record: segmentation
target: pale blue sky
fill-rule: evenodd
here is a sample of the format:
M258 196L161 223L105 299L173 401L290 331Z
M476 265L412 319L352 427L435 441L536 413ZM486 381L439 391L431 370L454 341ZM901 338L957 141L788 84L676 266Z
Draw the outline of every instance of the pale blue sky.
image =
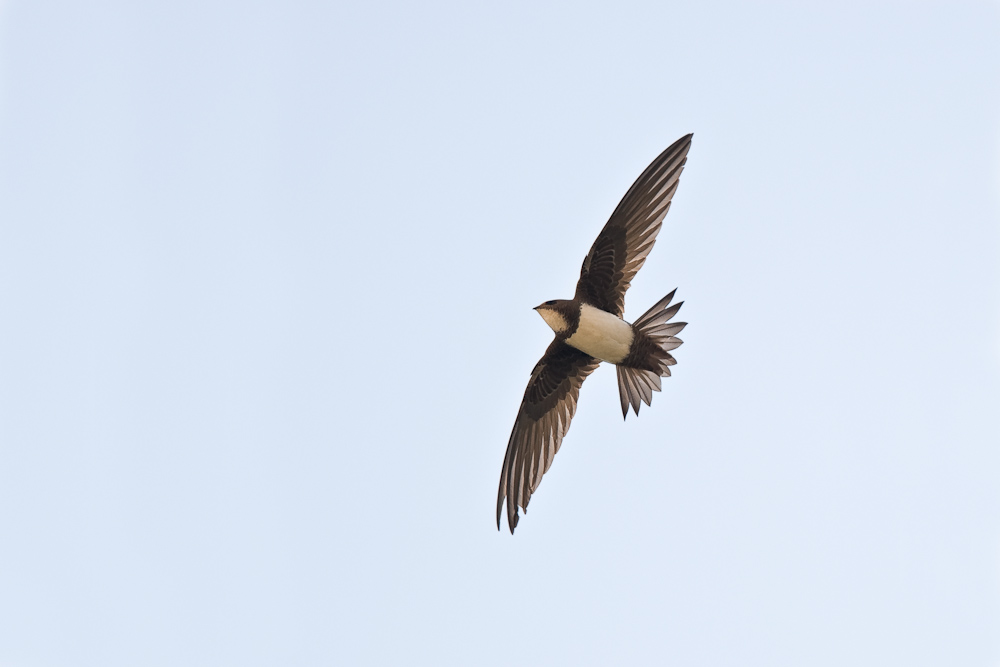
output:
M686 3L495 3L27 2L0 3L0 667L346 665L997 666L1000 662L1000 6L997 2ZM675 373L649 407L623 424L612 369L602 368L584 384L577 419L514 537L495 529L494 503L504 449L529 371L552 336L532 306L571 295L581 260L618 200L653 156L688 131L695 134L688 165L658 243L627 297L628 320L676 286L687 326Z

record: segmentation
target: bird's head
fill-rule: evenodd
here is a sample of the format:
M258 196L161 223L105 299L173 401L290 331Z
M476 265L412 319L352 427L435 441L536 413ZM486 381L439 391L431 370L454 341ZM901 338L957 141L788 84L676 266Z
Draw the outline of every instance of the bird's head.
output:
M555 333L559 334L569 330L569 323L567 319L567 310L572 302L568 300L550 300L534 308Z

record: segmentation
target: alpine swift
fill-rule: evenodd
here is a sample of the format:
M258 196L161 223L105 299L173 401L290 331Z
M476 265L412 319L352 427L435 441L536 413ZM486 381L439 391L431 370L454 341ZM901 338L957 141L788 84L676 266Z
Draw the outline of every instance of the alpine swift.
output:
M687 134L662 152L645 170L627 192L596 239L583 263L573 300L550 300L534 308L556 335L532 372L511 434L501 472L497 504L497 524L499 529L505 500L509 527L512 534L519 520L518 507L525 509L557 452L575 414L579 390L584 380L604 361L615 365L623 417L627 416L630 404L637 416L642 401L651 406L652 392L661 390L661 377L668 377L676 359L669 353L683 343L676 336L687 323L669 323L683 303L670 306L675 290L662 299L631 325L623 319L625 292L651 250L669 208L690 148L693 135Z

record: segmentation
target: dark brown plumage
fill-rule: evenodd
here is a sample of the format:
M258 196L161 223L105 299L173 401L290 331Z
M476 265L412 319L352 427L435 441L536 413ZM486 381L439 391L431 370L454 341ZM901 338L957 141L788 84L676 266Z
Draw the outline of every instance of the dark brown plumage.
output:
M629 189L598 236L583 263L574 299L550 301L536 308L553 329L556 336L532 372L509 441L501 473L497 504L498 529L506 500L508 524L512 533L518 522L518 507L525 508L560 447L575 412L582 381L604 360L616 364L624 415L630 404L638 415L640 401L649 405L653 391L660 391L660 376L670 376L669 366L677 363L669 352L682 342L673 336L686 326L682 323L667 324L682 304L669 307L673 291L630 326L623 321L625 292L652 248L677 187L691 143L690 133L670 146L653 161Z
M621 317L624 313L624 296L634 277L643 264L654 243L670 204L684 166L693 135L689 134L675 142L656 158L639 177L627 192L596 239L583 264L575 295L576 299Z

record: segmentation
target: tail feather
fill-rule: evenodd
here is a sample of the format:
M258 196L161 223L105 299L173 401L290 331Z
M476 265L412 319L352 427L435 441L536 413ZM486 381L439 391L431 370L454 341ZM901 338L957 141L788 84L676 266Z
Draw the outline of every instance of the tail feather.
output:
M683 305L682 301L669 308L676 289L654 305L632 325L635 333L634 352L620 365L616 366L618 384L623 416L627 416L629 405L637 416L642 402L651 405L652 391L661 391L661 377L669 377L671 373L669 367L676 364L676 359L669 353L684 342L675 336L687 325L683 322L668 323Z
M648 334L652 335L673 336L684 329L687 323L680 322L678 323L662 324L653 326L645 330Z

